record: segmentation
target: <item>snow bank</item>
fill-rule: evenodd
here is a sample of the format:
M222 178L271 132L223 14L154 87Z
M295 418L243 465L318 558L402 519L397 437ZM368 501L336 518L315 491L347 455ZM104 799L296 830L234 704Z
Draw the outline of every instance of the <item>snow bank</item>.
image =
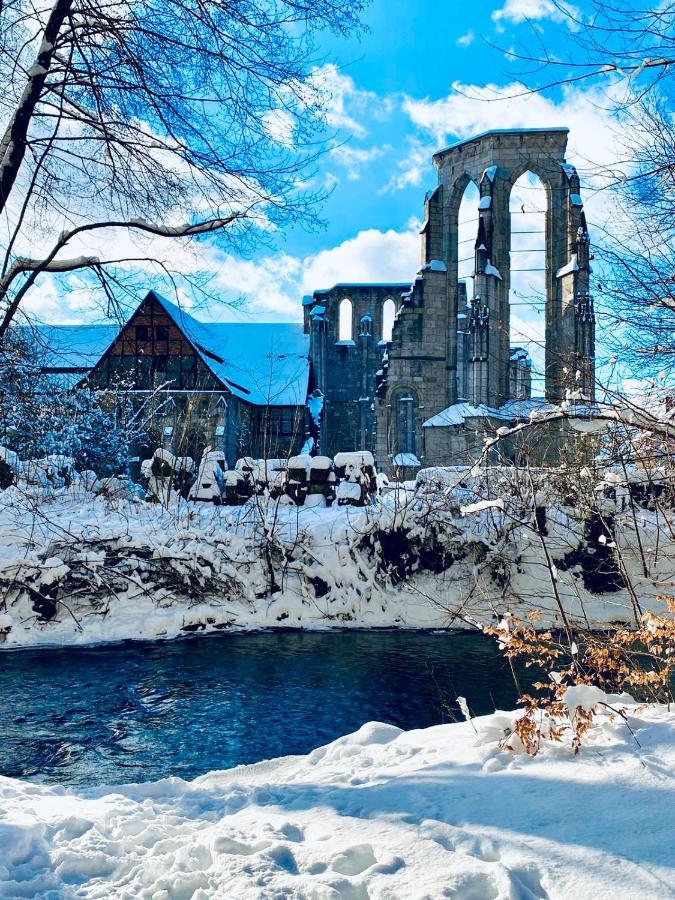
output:
M629 486L607 483L602 498L603 517L586 518L560 500L555 473L531 474L538 480L533 501L522 489L516 470L497 466L484 473L466 469L421 471L416 483L386 486L378 496L374 479L358 468L339 486L337 502L327 508L325 495L333 490L334 474L325 461L316 470L312 459L310 484L298 484L307 508L268 495L239 496L248 468L225 474L214 462L195 485L221 481L234 506L187 502L173 492L165 505L142 503L131 497L95 496L76 484L68 488L32 489L27 493L13 486L0 493L0 609L12 622L0 630L0 648L98 643L131 639L166 639L196 632L269 628L413 628L466 627L465 622L493 623L510 611L523 620L534 611L541 626L560 625L560 613L539 536L532 526L535 510L554 569L557 594L570 621L585 625L633 620L633 605L621 573L628 572L643 609L663 613L663 592L675 569L672 509L649 509L649 496L635 517L625 514ZM588 478L591 494L597 482Z
M205 775L189 783L174 777L151 783L72 790L0 778L0 895L13 897L152 898L365 898L398 900L451 897L461 900L568 900L573 897L654 900L673 897L672 842L675 819L672 791L675 768L675 714L662 707L627 707L628 722L599 713L576 757L566 736L561 744L546 743L534 759L500 749L499 738L518 713L500 713L466 722L407 732L382 723L371 723L303 757L289 757ZM476 732L492 738L479 742Z

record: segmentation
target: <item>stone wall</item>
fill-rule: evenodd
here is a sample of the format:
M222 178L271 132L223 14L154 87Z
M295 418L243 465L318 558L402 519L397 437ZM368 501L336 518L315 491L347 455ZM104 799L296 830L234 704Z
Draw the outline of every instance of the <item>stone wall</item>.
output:
M399 306L401 292L408 289L408 284L339 284L328 290L315 291L311 298L307 298L304 307L305 329L310 335L310 356L312 363L312 388L318 388L324 396L319 449L322 454L332 456L337 452L362 449L374 451L374 417L372 407L374 402L376 378L386 346L383 330L383 308L387 299ZM343 301L351 302L351 328L349 337L340 338L340 308Z

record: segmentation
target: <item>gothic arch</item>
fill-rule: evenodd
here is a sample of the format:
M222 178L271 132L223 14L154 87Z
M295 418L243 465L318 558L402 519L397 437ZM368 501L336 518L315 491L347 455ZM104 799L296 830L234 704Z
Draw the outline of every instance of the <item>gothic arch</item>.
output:
M465 171L453 181L450 193L444 209L444 244L445 258L448 262L449 268L455 266L458 259L456 239L456 233L459 223L460 207L466 191L470 184L474 184L479 191L481 189L477 181L471 174Z
M382 340L389 342L392 341L392 335L396 311L396 304L392 297L388 297L383 301L381 310L382 320Z
M353 340L353 305L351 299L347 298L343 298L340 302L338 308L338 341L349 341Z

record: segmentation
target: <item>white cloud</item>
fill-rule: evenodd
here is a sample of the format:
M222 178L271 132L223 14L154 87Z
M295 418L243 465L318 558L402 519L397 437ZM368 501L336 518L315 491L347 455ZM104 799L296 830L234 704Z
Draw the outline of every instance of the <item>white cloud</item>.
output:
M263 127L271 139L290 149L294 144L295 120L292 114L287 110L278 108L269 111L263 115L262 120Z
M327 288L338 282L412 282L420 264L419 220L411 219L402 231L367 229L331 248L302 257L279 252L254 260L240 259L211 244L200 244L188 249L181 248L180 242L166 241L165 248L171 255L172 271L177 274L172 284L153 281L151 268L147 266L138 271L138 297L127 301L131 306L150 285L164 291L170 299L176 299L175 290L182 305L189 309L198 293L192 293L178 273L183 273L202 283L209 296L218 298L223 302L201 301L195 311L197 317L214 321L299 321L302 315L302 297L320 288ZM101 299L101 291L95 289L77 272L61 283L50 275L41 277L25 305L25 311L43 321L56 324L102 321L102 311L93 298ZM231 304L241 299L245 302L239 308Z
M302 314L302 297L318 289L328 288L339 282L412 282L420 264L419 220L411 219L403 231L370 229L359 232L336 246L302 258L279 253L255 261L238 259L224 253L210 259L210 264L215 272L209 286L211 291L226 301L242 296L246 298L245 305L236 314L221 305L214 305L200 315L218 321L224 318L253 319L264 321L299 320Z
M330 287L337 282L389 282L412 282L420 264L420 252L419 223L412 219L406 230L401 232L391 229L385 232L374 229L365 230L335 247L318 253L305 259L302 280L302 294L308 294L317 289Z
M409 148L407 154L397 162L398 171L393 174L379 193L385 193L391 190L397 190L421 185L432 170L431 157L436 147L431 145L425 140L415 137L408 137L407 142Z
M569 16L576 18L580 15L579 9L571 5L550 0L506 0L504 6L492 12L492 20L497 23L504 21L519 24L525 21L533 21L550 20L556 22L566 22L571 24Z
M388 145L381 146L373 146L369 148L355 148L348 145L340 145L333 148L330 152L331 157L346 169L348 180L358 180L361 175L361 171L363 167L373 160L381 156L392 148Z
M475 39L475 32L471 29L459 37L456 41L456 45L460 47L468 47L473 43Z
M361 115L369 109L382 105L382 99L375 93L359 89L351 77L342 73L337 65L330 63L314 68L310 77L310 85L320 99L324 107L326 120L329 126L338 129L344 129L359 138L366 137L367 129L356 117Z

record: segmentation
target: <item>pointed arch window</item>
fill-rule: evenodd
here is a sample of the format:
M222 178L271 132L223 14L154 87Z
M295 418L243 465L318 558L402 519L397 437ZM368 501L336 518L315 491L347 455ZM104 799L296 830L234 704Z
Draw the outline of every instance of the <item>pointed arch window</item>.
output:
M392 339L394 320L396 311L395 304L392 298L388 298L383 302L382 313L382 340L390 342Z
M404 390L395 394L392 401L393 425L393 441L395 453L416 453L416 410L418 405L416 397L409 391Z
M345 298L340 302L339 309L339 320L338 339L341 341L348 341L353 339L353 309L351 300Z

